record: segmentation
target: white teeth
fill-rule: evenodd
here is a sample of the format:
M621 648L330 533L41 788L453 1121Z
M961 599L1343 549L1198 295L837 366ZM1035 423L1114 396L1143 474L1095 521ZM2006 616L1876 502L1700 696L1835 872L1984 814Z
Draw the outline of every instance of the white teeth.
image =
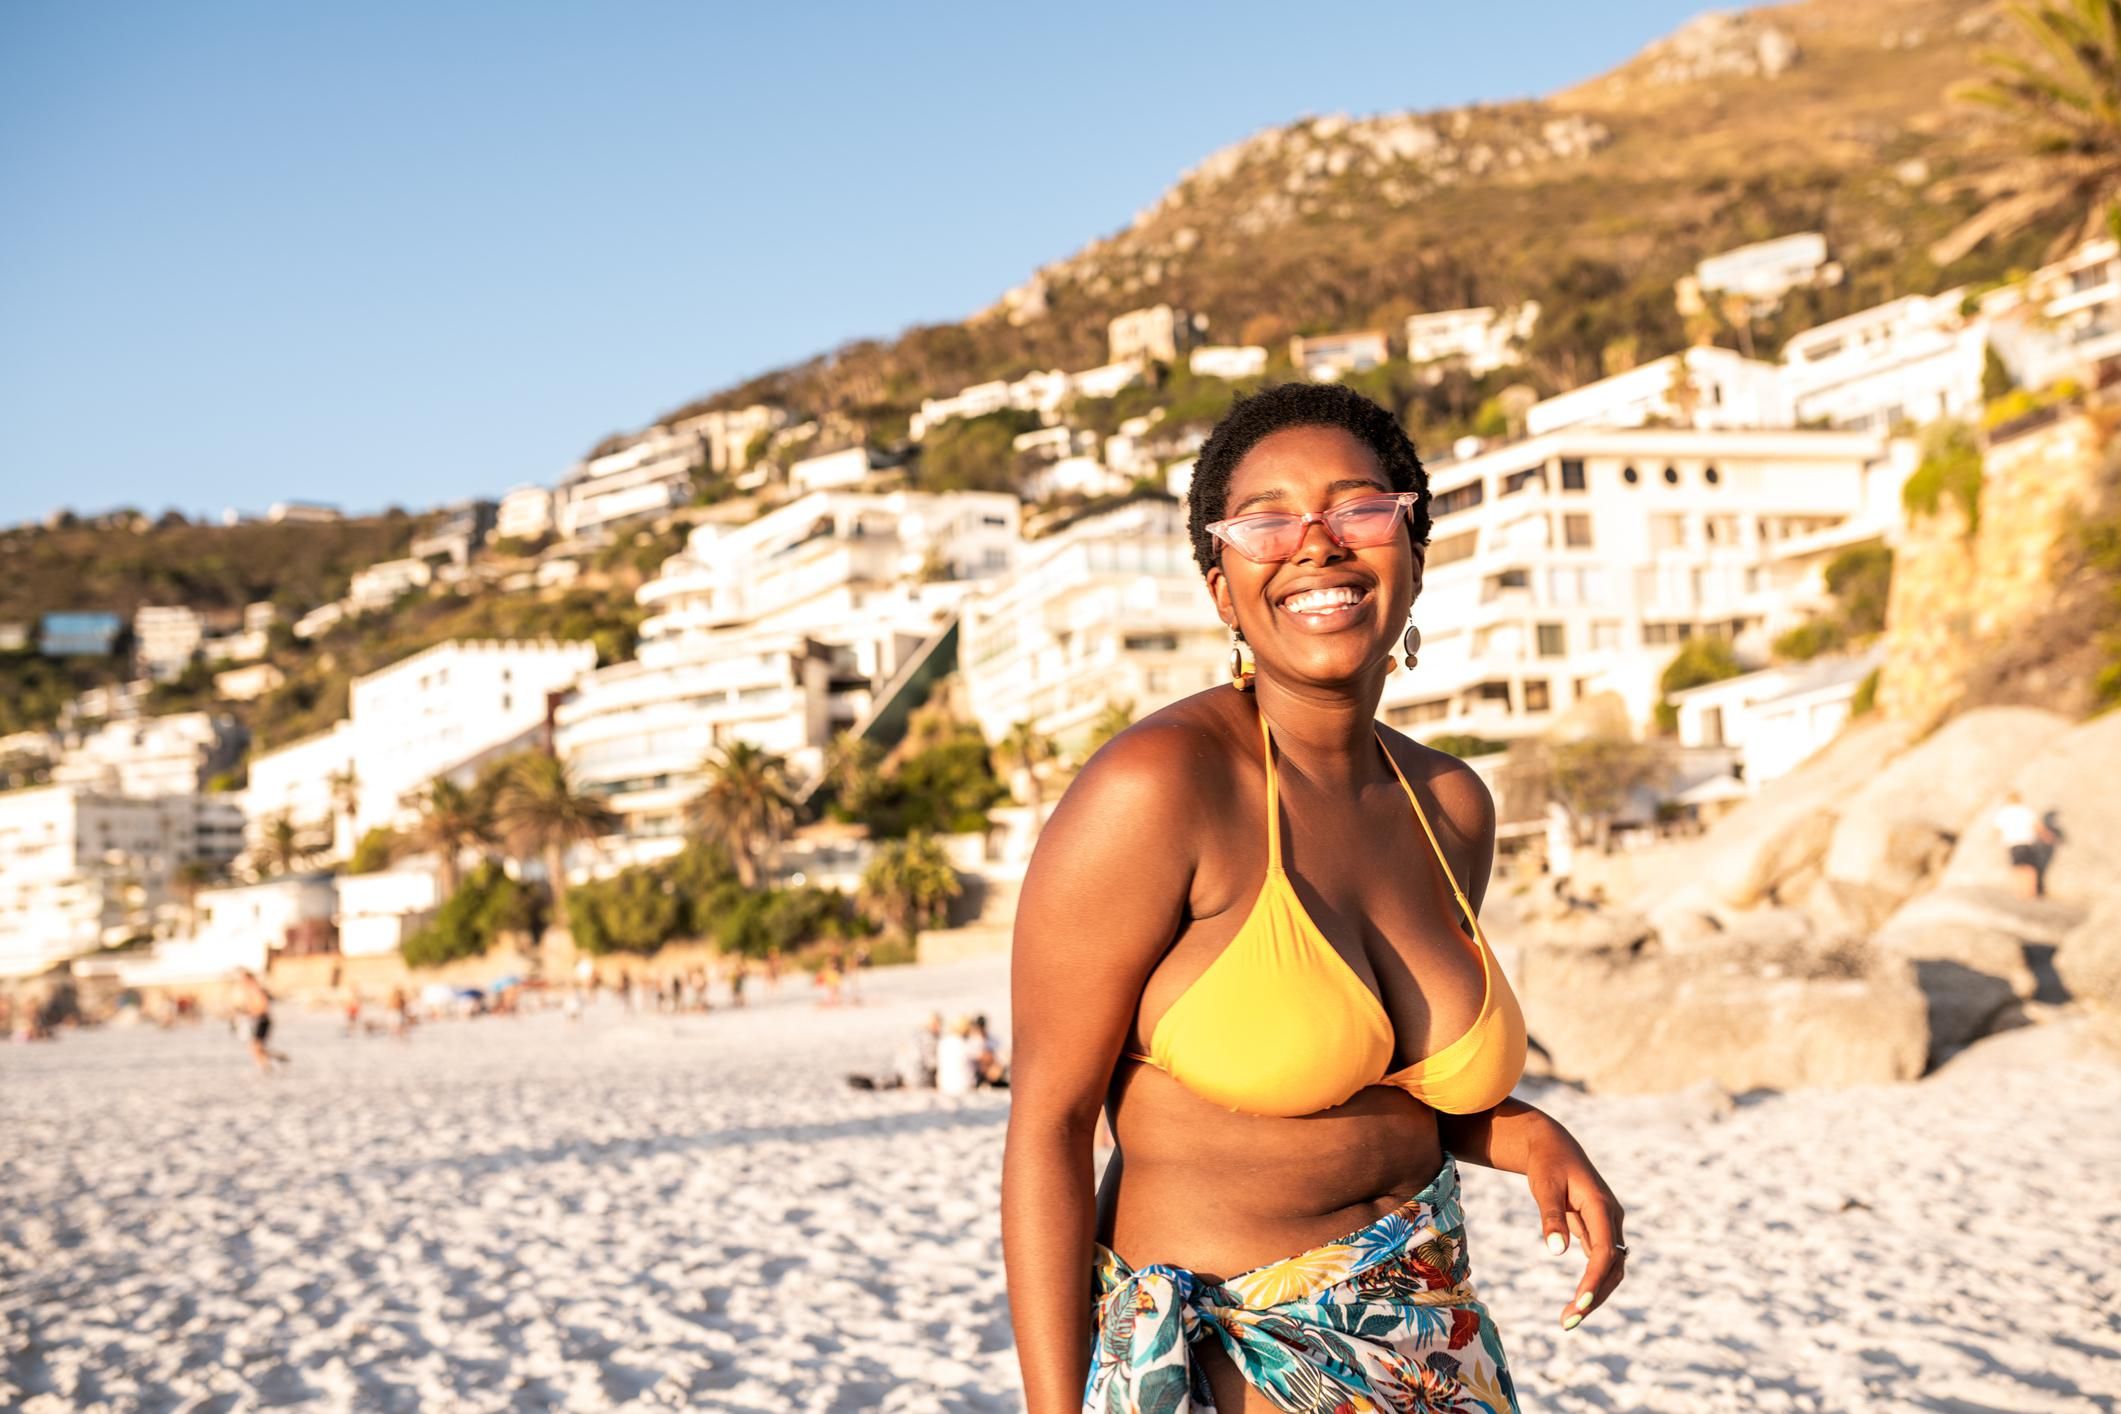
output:
M1289 597L1283 601L1283 606L1291 612L1306 613L1316 613L1344 607L1351 607L1361 601L1361 594L1353 588L1342 587L1308 591Z

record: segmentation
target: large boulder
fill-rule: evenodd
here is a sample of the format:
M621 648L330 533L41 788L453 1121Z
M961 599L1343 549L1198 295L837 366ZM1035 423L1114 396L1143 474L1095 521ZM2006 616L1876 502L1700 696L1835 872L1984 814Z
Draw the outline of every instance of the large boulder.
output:
M2121 1018L2121 897L2109 897L2061 941L2053 960L2062 986L2072 998Z
M1929 737L1894 757L1841 803L1822 862L1824 876L1840 885L1842 896L1875 926L1944 869L1954 845L1984 806L2029 761L2069 731L2068 719L2044 709L2012 706L1983 708L1955 717Z
M1530 1034L1550 1058L1552 1073L1598 1092L1676 1091L1708 1081L1734 1092L1901 1081L1921 1075L1928 1055L1928 1007L1908 968L1884 966L1859 975L1770 964L1776 976L1762 975L1760 959L1739 953L1677 956L1652 949L1636 953L1539 948L1520 959L1518 989Z
M2121 712L2114 712L2071 727L2023 762L1973 809L1940 882L1946 886L1987 886L2007 890L2013 882L2006 852L1993 821L2009 790L2017 789L2026 804L2046 817L2060 838L2045 873L2047 895L2089 906L2121 890L2121 794L2112 785L2121 775Z
M1906 728L1896 723L1865 719L1845 729L1831 743L1790 773L1771 782L1716 823L1689 850L1682 869L1673 869L1669 888L1635 901L1653 917L1681 892L1698 896L1717 908L1752 908L1764 902L1787 902L1790 883L1820 869L1843 803L1906 742Z
M2042 998L2055 1001L2054 988L2041 985L2047 957L2083 913L2078 908L2035 900L2021 900L1995 889L1939 889L1915 897L1895 912L1872 940L1879 953L1908 960L1929 1006L1931 1066L1937 1065L1972 1041L2020 1023L2024 1004Z

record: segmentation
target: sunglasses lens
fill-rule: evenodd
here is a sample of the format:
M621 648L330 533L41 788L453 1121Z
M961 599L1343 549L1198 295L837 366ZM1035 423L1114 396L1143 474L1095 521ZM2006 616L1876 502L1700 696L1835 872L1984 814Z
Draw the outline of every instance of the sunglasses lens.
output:
M1399 512L1399 502L1393 498L1380 497L1362 501L1336 510L1330 515L1335 533L1344 544L1353 547L1368 547L1383 543L1391 538L1396 528Z
M1231 543L1248 558L1261 561L1285 559L1294 553L1300 544L1302 523L1297 517L1277 516L1247 517L1228 525L1226 533Z

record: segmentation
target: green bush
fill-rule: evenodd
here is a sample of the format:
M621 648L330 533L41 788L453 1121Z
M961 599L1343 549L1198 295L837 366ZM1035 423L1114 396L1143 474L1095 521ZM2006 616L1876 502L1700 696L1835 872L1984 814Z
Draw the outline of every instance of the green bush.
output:
M1880 675L1879 669L1874 669L1859 683L1851 702L1851 716L1865 716L1875 708Z
M404 940L400 951L409 968L427 968L486 953L503 931L535 933L542 923L540 894L508 876L497 863L484 862L463 880L432 921Z
M576 886L568 894L568 922L578 949L593 956L617 952L645 954L654 952L678 934L686 912L674 884L664 872L651 866L625 870L610 878Z
M1983 480L1983 453L1974 433L1962 423L1948 421L1934 424L1925 437L1923 459L1902 488L1903 506L1915 516L1936 516L1947 496L1958 503L1967 518L1969 534L1978 527L1980 494Z
M1428 740L1425 744L1434 749L1462 759L1466 759L1506 751L1508 743L1488 739L1466 733L1444 733Z
M786 952L813 940L866 936L874 927L838 892L808 887L746 889L737 881L724 850L696 842L671 859L622 871L614 877L577 886L568 893L570 925L578 948L595 956L613 952L649 954L682 937L710 938L725 952L761 957L776 947Z
M987 829L987 810L1007 797L1009 791L993 774L989 749L977 728L965 724L944 740L906 758L898 767L880 780L859 816L877 838L898 838L913 832L958 833Z
M1795 626L1777 637L1770 646L1776 658L1787 661L1806 661L1842 646L1845 640L1841 626L1833 618L1815 618Z
M1011 410L974 418L948 421L929 431L921 444L918 480L923 491L976 490L1016 492L1017 488L1015 438L1040 426L1036 414Z
M359 838L344 871L351 876L379 872L389 867L401 843L401 838L396 831L381 826L370 829Z
M1654 720L1660 733L1669 735L1677 731L1677 708L1667 698L1669 694L1740 675L1744 670L1728 641L1719 636L1702 634L1688 639L1666 667L1660 678L1661 697L1654 710Z

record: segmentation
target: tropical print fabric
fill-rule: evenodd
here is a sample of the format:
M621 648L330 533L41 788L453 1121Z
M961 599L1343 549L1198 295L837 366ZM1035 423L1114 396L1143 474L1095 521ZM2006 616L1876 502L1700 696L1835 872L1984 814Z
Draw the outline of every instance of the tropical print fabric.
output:
M1096 1339L1085 1397L1085 1414L1212 1414L1215 1404L1192 1348L1201 1341L1216 1340L1248 1383L1291 1414L1516 1414L1518 1406L1495 1326L1472 1292L1455 1162L1448 1158L1435 1181L1406 1206L1343 1238L1215 1285L1167 1264L1134 1269L1101 1244L1096 1250Z

